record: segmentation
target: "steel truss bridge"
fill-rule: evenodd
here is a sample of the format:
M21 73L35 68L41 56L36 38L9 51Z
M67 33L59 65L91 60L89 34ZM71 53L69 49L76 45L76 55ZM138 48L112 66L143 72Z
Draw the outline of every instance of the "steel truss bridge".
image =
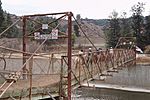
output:
M47 95L53 99L51 92L58 94L59 98L63 98L69 100L71 100L71 94L74 86L82 86L83 81L88 83L90 79L94 79L95 76L98 76L100 80L104 80L103 76L112 76L111 72L117 72L123 68L127 67L131 64L135 64L136 55L134 45L135 45L130 37L121 37L116 47L112 49L105 49L101 50L96 47L88 37L71 12L63 12L61 13L39 14L22 16L14 23L0 34L0 37L11 28L21 21L22 25L22 30L23 34L21 38L22 38L22 50L8 47L4 45L7 42L1 43L0 48L0 76L1 81L0 90L0 98L4 100L9 98L14 99L19 99L27 98L31 99L38 94ZM40 42L40 44L33 52L29 52L28 48L29 46L32 48L28 41L30 39L36 40L34 34L36 32L40 32L44 33L44 30L49 28L54 29L58 29L59 24L54 27L50 25L61 20L67 20L67 32L61 32L59 29L55 39L64 38L67 42L64 48L61 44L56 44L62 48L55 51L43 53L39 52L39 51L50 37L48 38L44 37ZM91 51L83 48L83 51L77 50L72 50L72 17L75 22L83 33L86 39L91 43L92 47ZM46 24L35 20L37 16L38 17L47 16L45 17L54 16L59 14L60 16ZM34 28L29 32L28 28L29 23L32 23ZM122 48L125 41L127 45L128 44L127 48ZM38 24L38 27L34 27L35 24ZM47 28L42 29L43 25Z

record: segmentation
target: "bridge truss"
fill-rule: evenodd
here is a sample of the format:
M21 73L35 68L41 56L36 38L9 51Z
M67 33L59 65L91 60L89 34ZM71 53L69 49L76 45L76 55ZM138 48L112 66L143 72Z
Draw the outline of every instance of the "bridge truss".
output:
M64 98L68 100L71 100L72 86L77 84L81 85L82 82L86 80L87 84L89 79L93 79L95 75L99 75L98 76L100 80L102 76L110 76L109 72L116 72L120 68L124 66L129 62L135 59L135 53L133 49L113 49L113 54L109 49L103 50L98 50L96 46L92 42L86 34L73 15L72 12L64 12L60 13L40 14L22 16L14 23L0 34L0 37L11 28L17 24L22 24L22 37L21 41L22 45L21 49L15 49L18 47L11 48L6 44L11 42L13 45L13 40L3 40L1 37L0 52L0 73L3 84L1 84L0 89L0 98L9 98L3 94L8 94L5 92L10 91L12 93L8 92L11 98L15 98L13 97L20 98L29 97L29 100L33 99L34 92L36 87L41 87L44 89L39 90L41 94L47 94L51 97L50 91L54 89L50 87L55 84L58 88L53 90L58 93L60 98ZM92 47L92 53L85 49L82 53L79 53L79 50L72 50L72 17L86 38L91 43ZM56 17L55 16L55 20L51 20L46 23L41 20L35 20L41 17L50 18L57 15L60 15ZM67 23L67 27L65 31L60 31L60 22L65 20ZM45 54L41 51L48 46L45 44L55 44L52 48L47 48ZM56 42L62 37L63 44L58 43ZM14 93L14 90L21 90L17 93L20 93L19 96ZM55 21L58 24L54 25ZM31 25L33 27L27 27ZM50 41L49 39L55 39ZM25 88L19 88L23 86ZM57 49L56 45L59 47ZM53 47L55 49L52 51ZM51 35L52 33L54 37ZM54 35L53 32L54 30Z

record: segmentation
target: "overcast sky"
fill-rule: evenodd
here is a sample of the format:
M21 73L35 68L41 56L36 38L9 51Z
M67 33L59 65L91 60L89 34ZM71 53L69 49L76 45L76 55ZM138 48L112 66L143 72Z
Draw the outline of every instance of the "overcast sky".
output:
M128 16L131 15L131 7L138 2L142 2L146 4L145 6L145 10L144 15L150 15L150 0L1 0L2 2L2 6L4 11L5 10L10 13L18 15L34 14L45 13L61 12L72 11L76 17L76 14L80 14L82 18L90 18L97 19L108 18L108 17L113 10L117 11L120 15L124 11L128 13Z

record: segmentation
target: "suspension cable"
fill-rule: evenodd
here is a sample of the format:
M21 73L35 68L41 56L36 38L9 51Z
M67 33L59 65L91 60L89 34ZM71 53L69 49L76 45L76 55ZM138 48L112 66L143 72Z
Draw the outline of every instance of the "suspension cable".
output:
M82 28L77 21L73 15L73 17L78 26L81 30L82 32L85 36L95 49L96 51L97 49L95 45L94 45L92 41L91 41L83 30Z
M30 60L36 53L42 46L47 40L49 38L46 38L41 44L34 52L29 58L23 65L17 72L20 72L22 69L27 63L27 62L31 61Z
M18 19L17 21L12 24L2 32L0 34L0 38L1 36L2 35L12 27L18 22L22 19Z
M17 72L20 72L24 66L25 66L28 61L29 63L29 61L36 53L42 46L48 39L49 38L45 38L41 44L39 46L29 58L22 66ZM54 28L55 30L59 25L59 24Z

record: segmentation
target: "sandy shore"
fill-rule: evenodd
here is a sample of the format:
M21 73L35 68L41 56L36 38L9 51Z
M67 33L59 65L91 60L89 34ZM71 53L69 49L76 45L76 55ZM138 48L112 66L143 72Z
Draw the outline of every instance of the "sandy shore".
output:
M150 55L142 54L137 54L136 61L137 64L150 64Z

